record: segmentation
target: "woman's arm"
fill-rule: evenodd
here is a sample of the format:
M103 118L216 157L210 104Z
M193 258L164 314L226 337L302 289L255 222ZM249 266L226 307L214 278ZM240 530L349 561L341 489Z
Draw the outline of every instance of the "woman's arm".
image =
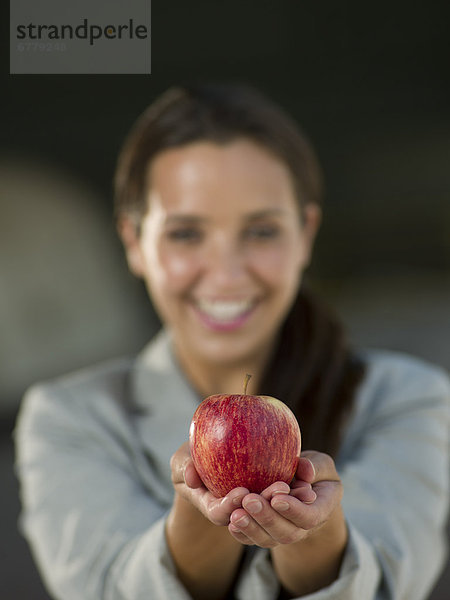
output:
M337 579L348 540L348 534L344 516L340 502L342 498L342 486L335 468L334 461L327 455L315 452L306 452L303 456L307 456L314 467L315 473L309 473L310 467L307 462L301 460L297 474L305 480L309 480L317 497L314 503L302 507L305 513L296 517L297 504L287 499L289 508L285 509L278 498L271 502L271 506L286 519L291 519L305 531L298 541L291 544L278 544L271 551L275 571L284 589L294 596L301 596L327 587Z
M326 523L316 532L303 540L290 545L280 545L272 550L272 560L275 571L282 586L292 597L297 597L312 593L330 586L338 577L348 538L346 525L340 506Z
M242 488L235 489L224 499L217 499L204 488L192 464L187 442L174 455L171 461L172 477L175 490L174 502L166 523L166 539L180 579L194 600L213 600L225 598L234 581L242 555L244 547L230 535L227 527L231 513L240 503L249 490Z

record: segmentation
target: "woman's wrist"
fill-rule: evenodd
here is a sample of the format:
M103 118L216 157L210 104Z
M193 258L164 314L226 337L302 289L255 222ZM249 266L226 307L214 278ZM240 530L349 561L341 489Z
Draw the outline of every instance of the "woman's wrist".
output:
M278 578L283 588L294 596L298 596L312 593L329 585L338 578L348 539L348 532L342 509L338 507L327 522L310 532L304 539L289 545L278 545L270 551L273 565Z
M213 524L205 517L187 500L175 492L173 505L166 522L166 538L169 550L177 570L177 575L194 600L213 600L223 598L233 582L241 559L243 548L229 533L226 527Z

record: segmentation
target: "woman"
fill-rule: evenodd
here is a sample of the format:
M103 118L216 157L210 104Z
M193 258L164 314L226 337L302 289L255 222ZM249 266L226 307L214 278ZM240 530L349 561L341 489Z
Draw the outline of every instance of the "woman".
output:
M320 222L321 177L312 149L291 119L256 91L246 87L213 85L170 89L145 112L129 135L119 159L116 177L116 219L131 271L144 280L164 328L136 359L115 361L32 388L24 401L16 433L18 471L22 487L23 527L49 590L60 599L268 599L305 597L317 599L425 599L441 568L445 555L444 526L448 502L450 388L446 376L438 369L411 358L385 352L352 352L337 321L306 289L302 281ZM215 498L204 486L193 465L186 442L190 420L200 399L215 393L239 393L246 372L253 374L250 392L270 394L284 400L299 418L304 448L292 486L276 481L259 495L236 488L224 498Z

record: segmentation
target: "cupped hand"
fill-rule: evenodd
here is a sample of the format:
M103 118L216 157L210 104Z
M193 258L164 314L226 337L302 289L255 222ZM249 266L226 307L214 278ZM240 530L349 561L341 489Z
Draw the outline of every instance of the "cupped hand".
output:
M249 490L243 487L235 488L228 493L225 497L219 498L215 496L205 487L196 470L189 449L189 443L185 442L173 455L170 462L173 485L176 493L189 502L197 509L213 524L224 526L229 525L232 512L237 508L242 506L242 500L249 494Z
M332 458L325 454L313 451L302 452L294 479L290 486L282 482L277 482L268 487L260 494L249 493L242 498L242 506L232 511L228 530L242 544L271 548L281 544L291 544L304 539L320 529L331 518L340 504L344 492Z

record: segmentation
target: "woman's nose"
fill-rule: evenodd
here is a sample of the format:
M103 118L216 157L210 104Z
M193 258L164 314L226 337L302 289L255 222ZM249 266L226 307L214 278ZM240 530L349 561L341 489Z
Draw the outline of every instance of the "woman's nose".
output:
M231 285L235 285L241 281L245 276L246 272L245 263L245 254L238 244L232 241L226 240L222 240L212 245L208 250L207 262L208 266L208 274L214 280L216 284L223 287Z

